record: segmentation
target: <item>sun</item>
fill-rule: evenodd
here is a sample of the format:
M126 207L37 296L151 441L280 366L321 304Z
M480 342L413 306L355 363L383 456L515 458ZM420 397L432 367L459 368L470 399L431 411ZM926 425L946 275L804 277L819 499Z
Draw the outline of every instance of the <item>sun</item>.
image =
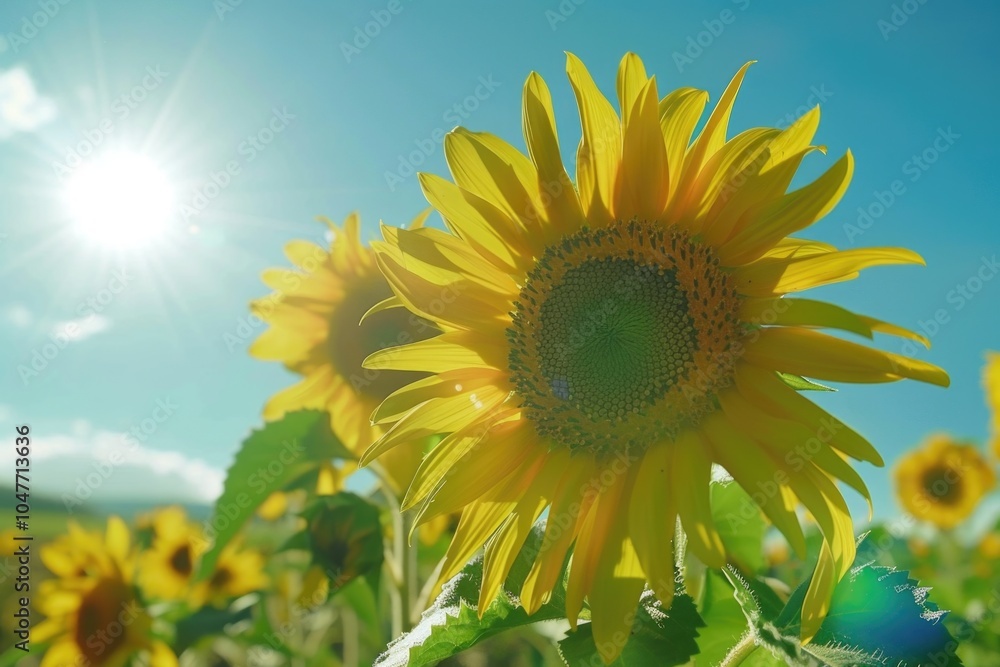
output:
M143 245L159 237L167 228L175 210L173 189L165 174L152 159L144 155L125 151L118 151L105 154L79 168L68 183L65 195L69 213L78 231L89 240L106 247L129 248Z

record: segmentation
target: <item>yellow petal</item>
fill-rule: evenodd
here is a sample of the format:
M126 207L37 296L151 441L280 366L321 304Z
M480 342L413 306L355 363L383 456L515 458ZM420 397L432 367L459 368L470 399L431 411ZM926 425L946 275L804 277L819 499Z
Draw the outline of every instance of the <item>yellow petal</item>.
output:
M481 197L435 175L422 173L418 177L425 197L441 214L445 222L453 232L476 249L485 258L504 272L530 268L522 252L527 246L519 226L515 225L501 210Z
M660 125L667 154L667 164L669 179L668 196L672 198L677 188L683 171L684 159L694 130L702 114L709 97L707 92L692 88L681 88L671 92L660 101L659 106Z
M923 259L916 253L906 248L863 248L841 251L801 258L779 259L764 259L741 268L735 272L738 289L744 294L751 296L766 296L804 290L832 283L853 279L862 270L873 266L907 264L924 264Z
M698 137L686 154L682 172L675 195L671 197L669 215L686 207L690 189L705 163L725 144L728 124L734 102L747 70L754 60L745 64L733 78L727 87Z
M647 581L664 608L669 608L675 592L674 551L674 533L676 522L676 505L671 490L672 447L665 442L650 447L642 460L631 495L629 511L629 529L631 538Z
M505 342L498 342L494 345L484 345L480 337L473 332L459 331L444 333L435 337L403 346L386 348L373 353L364 361L363 366L370 369L379 369L440 372L465 368L499 369L505 367L507 354Z
M597 493L587 493L589 482L595 479L596 469L592 459L579 457L567 465L563 476L554 491L542 544L521 590L522 603L529 615L538 610L549 598L556 583L567 553L577 534L577 527L588 514Z
M736 370L736 385L740 392L757 406L775 415L798 421L810 429L822 434L830 445L853 458L881 466L885 464L877 450L862 436L790 387L781 380L773 370L760 369L748 364L739 364Z
M538 185L542 192L541 197L546 219L554 232L562 235L579 228L584 222L583 211L574 185L564 167L559 148L555 117L550 92L542 77L532 71L524 85L522 120L524 137L529 153L538 173Z
M597 87L583 63L573 54L567 53L567 73L574 91L580 115L582 136L577 155L577 181L581 202L588 221L592 226L602 226L610 223L615 183L621 158L621 125L613 107Z
M666 204L669 182L666 151L659 123L656 78L648 80L638 92L633 104L634 108L628 116L623 127L623 144L620 171L616 182L614 212L616 218L623 220L635 218L649 221L658 219L662 213Z
M725 565L726 559L725 550L711 514L710 489L712 459L707 447L696 431L688 430L680 435L673 446L673 457L671 475L674 504L681 519L690 547L702 562L710 568L719 568Z
M779 327L762 329L756 333L757 339L746 346L745 360L756 365L788 373L841 382L885 382L908 378L946 387L950 381L947 373L933 364L891 353L870 348L808 329Z
M745 264L756 259L782 238L811 225L832 210L844 194L852 177L854 164L852 153L848 152L815 181L785 196L765 209L753 223L747 225L719 249L719 257L723 264L729 266Z

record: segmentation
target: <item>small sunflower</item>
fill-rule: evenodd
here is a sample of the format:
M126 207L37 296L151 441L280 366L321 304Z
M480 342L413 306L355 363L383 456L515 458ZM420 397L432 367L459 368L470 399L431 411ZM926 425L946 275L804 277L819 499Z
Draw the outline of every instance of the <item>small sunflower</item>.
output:
M433 433L451 433L425 457L408 491L404 507L421 506L421 521L464 510L442 574L452 576L480 546L486 545L480 612L493 600L536 518L548 507L548 534L521 591L521 602L533 613L550 594L571 544L576 543L568 581L567 612L572 626L588 597L596 643L612 661L647 581L665 606L675 592L672 550L675 516L680 516L691 548L707 565L723 566L726 554L710 513L709 484L713 464L721 464L755 499L800 555L806 544L794 510L799 501L814 514L826 540L803 607L803 635L811 638L826 612L833 587L852 565L855 549L852 521L836 480L869 494L846 457L882 464L871 444L787 385L781 372L836 382L887 382L910 378L947 386L946 372L928 363L877 350L819 331L822 327L871 337L876 331L928 342L916 334L834 305L785 295L852 278L871 265L923 263L919 255L902 248L837 249L829 244L790 237L829 213L844 193L854 168L849 151L814 182L786 193L803 157L824 148L811 144L820 116L815 108L786 129L755 128L727 140L728 119L749 63L740 69L692 143L708 93L684 87L662 98L637 55L625 55L616 84L621 117L597 87L581 61L569 54L567 68L583 125L574 185L563 166L550 93L540 75L531 73L523 90L523 128L528 157L496 136L458 128L447 135L443 149L454 181L421 173L423 193L450 230L382 228L385 241L372 245L399 303L441 328L440 336L370 355L365 367L432 374L393 393L372 415L377 424L391 427L365 455L364 462Z
M134 553L130 548L128 530L118 517L110 517L105 538L77 529L41 549L42 559L58 578L43 582L38 606L47 619L35 627L35 641L52 642L42 658L41 667L65 667L69 665L90 665L94 667L123 667L136 653L146 653L150 667L176 667L178 663L175 655L166 644L152 636L150 616L139 600L132 585ZM80 546L79 559L68 559L67 547L75 543Z
M341 227L324 218L334 236L329 251L302 239L288 243L284 251L298 270L270 269L263 274L264 283L276 291L252 304L252 312L271 326L252 345L249 352L257 358L283 362L288 369L304 377L300 382L274 395L264 407L264 419L274 420L293 410L316 409L329 411L333 432L358 456L385 431L371 423L370 416L375 407L392 392L421 376L415 373L364 369L361 362L371 353L382 348L425 339L437 332L427 321L396 306L391 289L376 265L373 251L361 244L359 216L351 214ZM422 452L401 451L382 462L397 494L406 486ZM413 227L421 226L426 213L414 220Z
M232 541L221 551L213 572L206 580L196 584L191 594L191 599L194 606L210 605L217 607L225 606L232 599L264 588L269 581L264 571L264 559L261 553L255 550L242 548L238 541Z
M988 463L975 446L957 442L947 435L935 434L928 438L924 446L905 455L899 461L894 472L897 496L903 508L919 519L927 521L945 529L953 528L971 515L985 494L991 490L995 483L995 475Z
M152 547L140 556L138 580L143 590L152 597L165 600L184 599L188 594L199 557L204 550L205 543L199 527L188 520L183 509L179 507L168 507L159 511L152 519L153 537Z
M986 400L991 412L991 427L992 449L995 456L1000 458L1000 353L994 352L988 352L986 356L986 363L983 374L983 384L986 396Z

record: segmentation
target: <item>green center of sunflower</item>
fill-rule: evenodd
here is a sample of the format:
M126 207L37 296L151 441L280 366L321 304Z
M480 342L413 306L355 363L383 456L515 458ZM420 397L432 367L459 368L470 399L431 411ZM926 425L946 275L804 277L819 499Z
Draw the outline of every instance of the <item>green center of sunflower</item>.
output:
M927 496L935 503L947 506L954 506L962 500L961 476L953 469L947 466L936 466L927 470L922 477L922 483Z
M632 259L604 258L588 260L568 270L560 283L552 288L539 312L540 371L549 381L552 394L573 404L590 418L618 420L652 405L682 376L686 364L691 362L698 343L688 311L687 297L676 281L676 273L641 264Z
M715 392L730 382L735 356L728 352L739 334L738 303L732 279L718 267L718 262L711 250L678 231L633 221L596 230L584 229L549 247L525 280L508 332L510 369L524 409L541 435L568 447L606 457L619 450L643 449L656 439L672 437L715 407Z

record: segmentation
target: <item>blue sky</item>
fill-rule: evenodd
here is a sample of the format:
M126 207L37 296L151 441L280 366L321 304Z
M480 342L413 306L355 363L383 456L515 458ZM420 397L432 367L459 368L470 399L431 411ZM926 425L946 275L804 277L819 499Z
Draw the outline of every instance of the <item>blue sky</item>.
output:
M368 0L351 3L211 0L161 3L85 0L10 1L0 4L0 250L5 288L0 299L0 402L3 421L30 423L39 441L36 487L66 489L123 446L132 446L127 474L111 476L94 494L210 499L241 438L257 423L265 398L293 380L281 367L248 358L247 302L266 293L257 276L268 266L283 265L282 244L293 238L323 239L316 214L339 219L357 209L371 238L379 219L402 224L425 206L410 167L446 174L439 137L457 122L521 144L520 89L530 70L540 71L551 87L567 157L580 137L575 105L564 75L564 50L580 55L605 91L613 94L617 62L629 49L641 55L663 91L682 85L706 88L715 100L739 65L755 59L732 117L731 129L787 123L816 102L823 106L819 138L831 154L807 159L801 179L812 178L850 147L858 162L853 184L839 207L808 234L844 247L905 244L923 254L929 266L873 269L852 283L825 288L822 294L857 310L930 333L934 348L916 354L948 368L954 383L948 390L911 383L849 387L819 400L871 438L890 460L935 429L984 440L988 418L979 384L983 353L1000 347L1000 281L994 259L1000 247L995 178L998 43L994 2L853 1L833 4L723 0L702 3L577 0L489 3ZM92 145L93 151L128 150L148 155L168 175L179 203L163 239L139 251L115 253L80 234L63 201L68 163ZM881 515L895 513L886 471L865 467ZM51 335L73 324L73 339L44 359ZM45 363L36 375L23 373L38 351ZM900 342L882 338L884 348L900 352Z

